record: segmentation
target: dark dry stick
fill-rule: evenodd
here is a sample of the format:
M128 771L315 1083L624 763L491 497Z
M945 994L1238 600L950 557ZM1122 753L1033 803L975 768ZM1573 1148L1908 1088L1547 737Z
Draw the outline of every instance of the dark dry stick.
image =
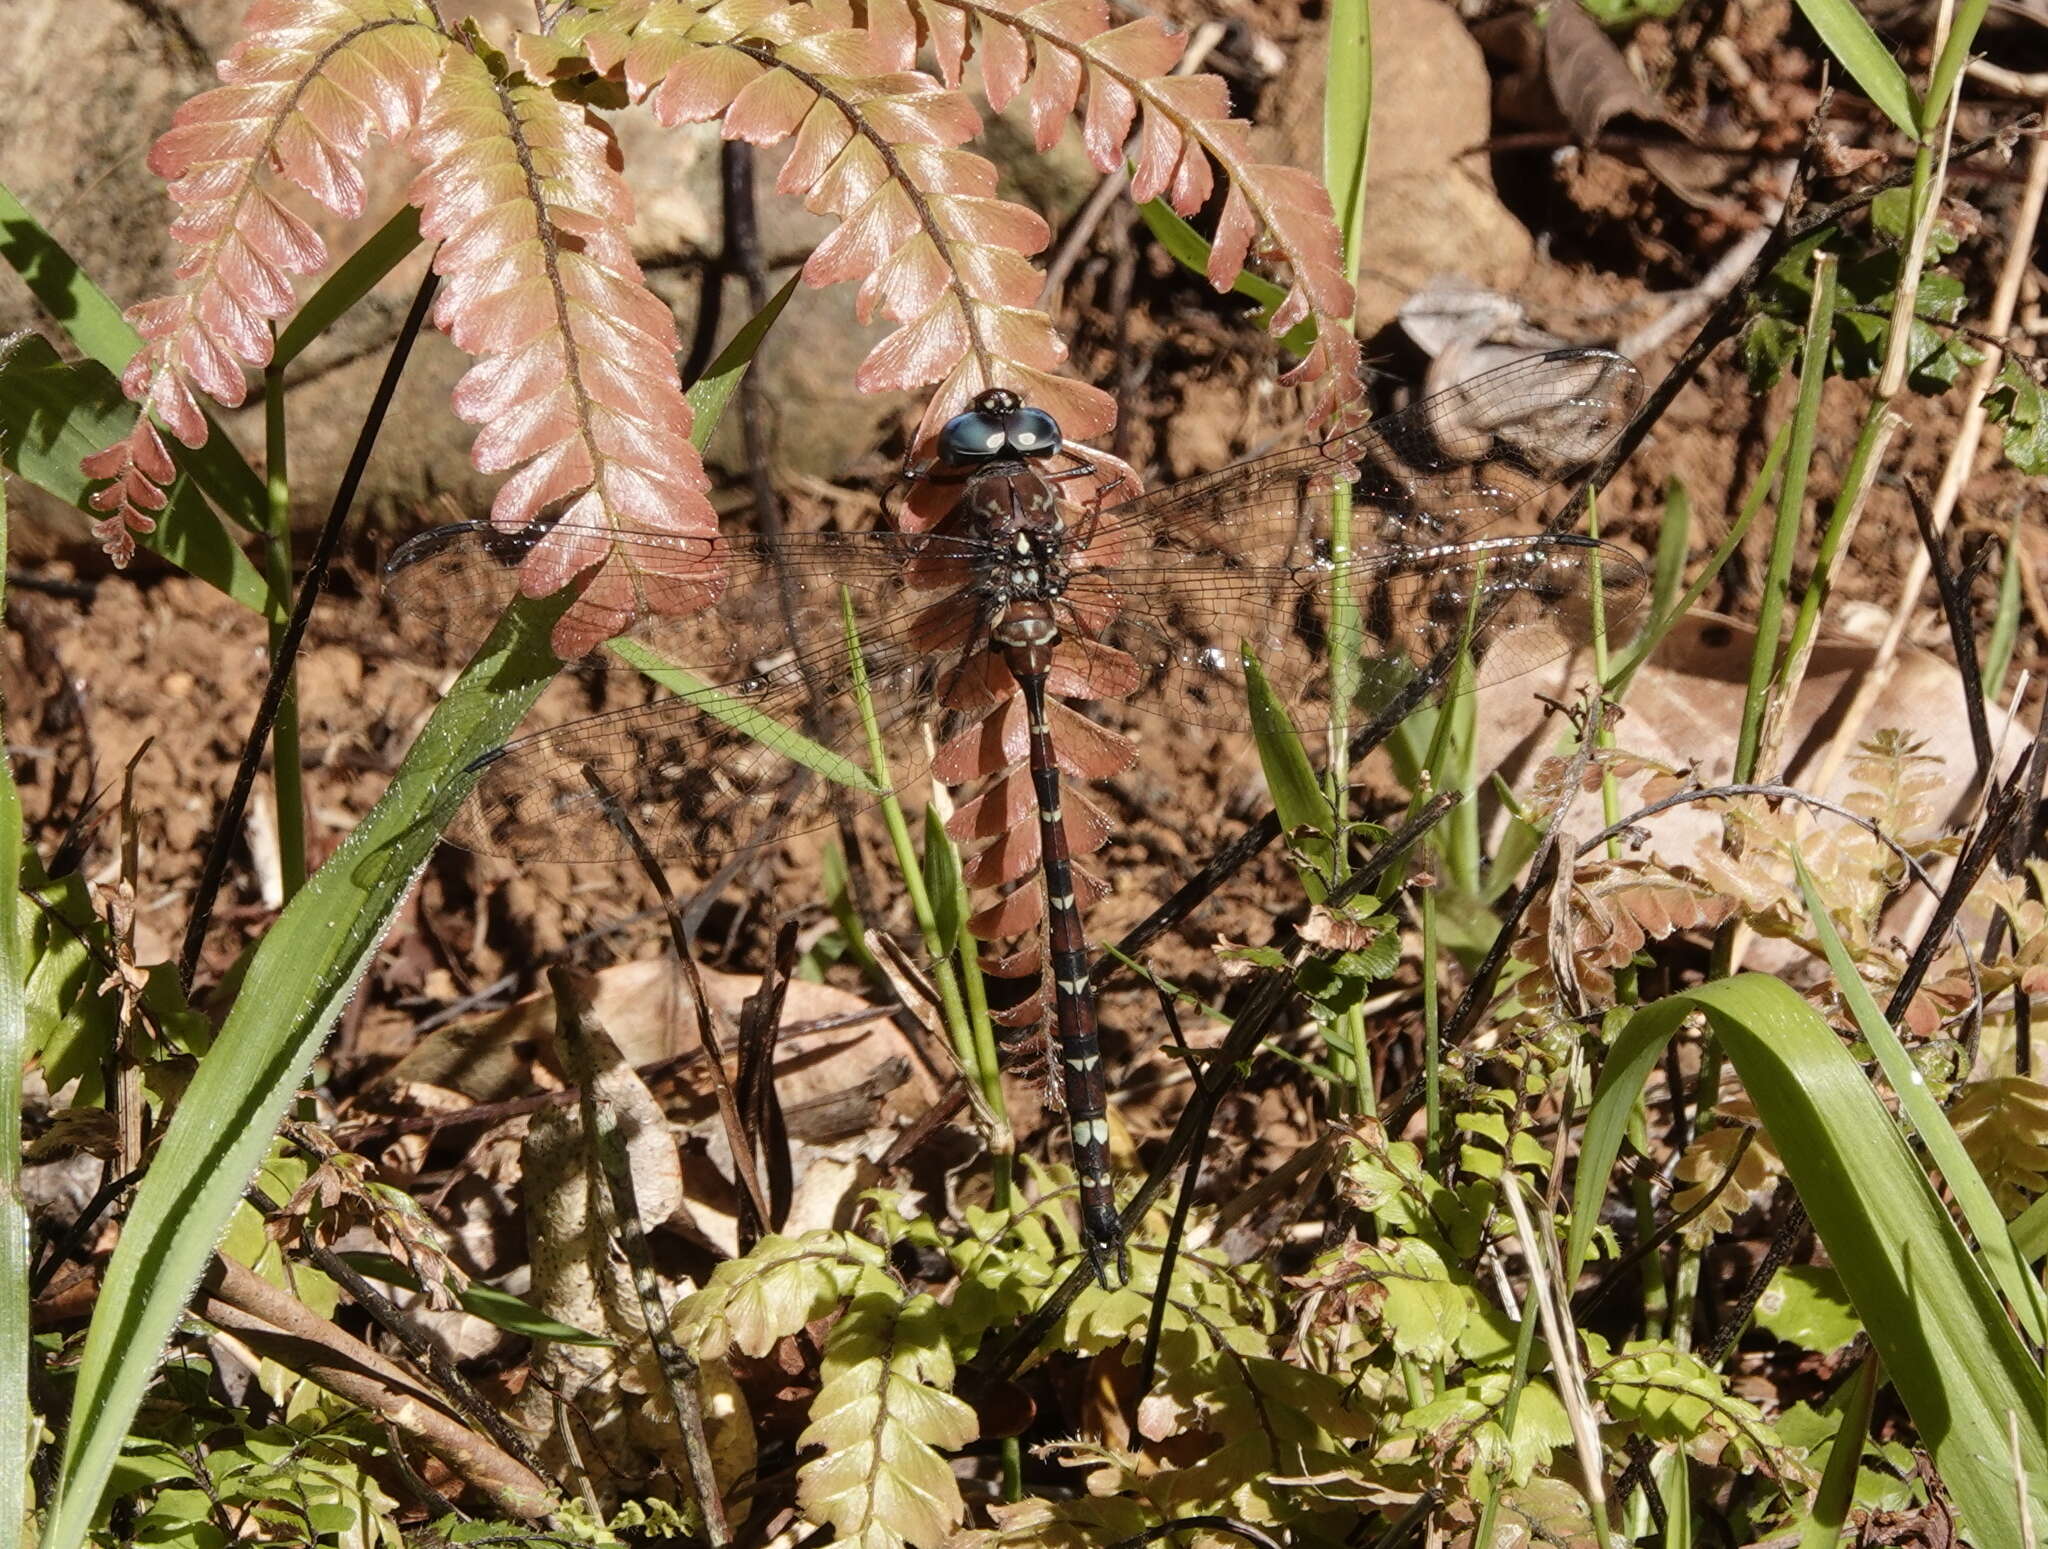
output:
M431 267L422 281L396 339L336 491L271 664L270 673L210 845L180 953L178 970L181 987L189 995L208 927L263 754L284 697L291 687L295 660L345 527L354 499L416 337L424 325L439 279Z
M1966 953L1970 950L1955 920L1993 856L2004 846L2007 832L2024 808L2029 784L2029 769L2021 767L2002 785L1995 788L1983 820L1965 846L1925 932L1916 947L1886 1009L1886 1020L1897 1022L1923 981L1942 938L1953 930ZM1976 1042L1974 1025L1966 1046L1973 1060ZM2044 718L2044 731L2048 731L2048 718Z
M581 772L611 822L626 840L642 870L659 897L670 929L673 949L690 984L698 1014L700 1035L738 1179L764 1221L770 1214L733 1088L724 1065L722 1048L717 1037L708 997L693 957L677 899L659 863L631 817L592 765L585 763Z
M1976 780L1981 783L1992 779L1994 755L1984 703L1984 687L1969 611L1967 592L1950 561L1941 533L1937 529L1927 495L1917 478L1903 480L1934 579L1961 677L1966 715L1976 763Z
M406 1314L331 1247L306 1239L302 1246L314 1266L337 1282L359 1306L421 1364L458 1411L508 1453L542 1479L551 1477L526 1437L472 1387L440 1346L416 1328ZM246 1201L266 1220L283 1217L283 1208L256 1184L245 1190ZM309 1147L317 1164L325 1155Z
M766 1167L770 1214L765 1217L756 1212L751 1194L742 1194L737 1215L739 1248L743 1257L765 1233L782 1229L794 1190L788 1136L774 1084L774 1061L780 1015L796 961L797 922L789 920L778 929L770 971L744 1003L739 1020L736 1084L739 1113L753 1155Z
M656 1357L684 1446L685 1467L712 1549L720 1549L732 1540L705 1429L697 1360L676 1341L647 1240L630 1162L613 1103L599 1098L600 1049L618 1053L598 1020L584 988L570 971L558 965L547 974L558 1003L557 1039L570 1074L577 1080L584 1142L598 1162L606 1187L619 1247L627 1261L640 1304L645 1334Z

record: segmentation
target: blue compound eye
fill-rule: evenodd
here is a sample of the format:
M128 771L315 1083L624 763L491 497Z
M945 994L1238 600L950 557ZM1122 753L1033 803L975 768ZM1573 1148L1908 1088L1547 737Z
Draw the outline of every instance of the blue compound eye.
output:
M1003 421L1003 428L1010 448L1019 454L1034 457L1051 455L1061 448L1062 436L1058 424L1047 411L1029 407L1020 407L1007 414Z
M951 465L969 464L999 455L1006 449L1006 422L1002 418L976 410L956 415L945 423L938 436L937 449L941 461Z

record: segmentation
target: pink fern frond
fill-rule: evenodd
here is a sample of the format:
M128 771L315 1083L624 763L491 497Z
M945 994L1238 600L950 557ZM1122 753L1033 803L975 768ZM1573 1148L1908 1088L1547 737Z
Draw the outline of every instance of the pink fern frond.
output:
M985 94L998 110L1023 93L1041 152L1055 144L1069 116L1081 114L1083 143L1094 165L1107 175L1131 159L1131 197L1141 203L1161 198L1181 216L1192 216L1209 200L1218 167L1230 185L1208 264L1208 278L1220 291L1230 288L1262 231L1266 238L1260 257L1284 261L1292 273L1289 293L1270 321L1276 335L1313 318L1318 343L1284 380L1323 383L1318 415L1335 419L1359 398L1357 345L1349 330L1355 297L1343 268L1341 239L1329 195L1319 180L1298 169L1257 160L1250 150L1249 125L1230 115L1227 85L1214 74L1173 75L1187 41L1153 17L1112 27L1105 0L1044 0L1021 7L993 0L915 0L947 85L959 85L963 65L955 40L971 28Z
M344 218L361 214L366 193L358 166L373 135L396 141L409 132L448 46L429 8L415 0L257 0L245 16L243 37L217 70L223 84L183 104L148 156L181 211L169 230L184 250L175 272L182 284L178 293L139 304L126 314L145 342L123 373L124 392L140 405L140 424L122 443L83 461L88 476L115 480L92 499L108 516L94 528L118 564L132 554L134 534L151 530L171 467L149 419L153 413L187 447L204 445L208 427L193 390L233 407L247 395L246 370L271 360L271 324L295 308L293 277L321 273L329 258L320 237L279 196L288 184Z
M986 386L1007 385L1040 401L1053 397L1069 434L1086 438L1106 431L1113 419L1113 401L1095 388L1052 376L1067 354L1055 325L1036 305L1041 280L1029 260L1050 238L1037 214L995 196L996 169L960 146L980 130L980 117L968 99L915 69L916 18L903 3L869 4L867 28L850 27L845 5L775 6L732 0L699 9L676 0L630 0L605 12L605 31L585 34L593 60L617 61L630 94L645 100L661 123L719 120L725 137L762 145L791 142L777 188L841 222L806 262L803 278L810 285L857 283L859 314L896 324L860 365L855 384L864 393L936 386L918 436L923 438Z
M673 363L678 344L671 313L648 289L624 235L632 220L632 197L618 170L617 145L600 119L520 75L501 79L473 54L452 53L409 146L425 167L411 189L424 236L441 242L435 266L445 280L433 316L459 347L480 358L454 390L455 411L480 429L471 456L480 472L511 474L493 502L492 520L511 530L553 513L564 520L522 563L521 586L526 596L546 596L583 577L582 589L554 628L553 645L565 659L581 655L658 601L660 611L689 612L716 596L717 579L672 550L675 569L650 577L604 535L648 532L707 537L716 531L705 470L690 437L692 417Z

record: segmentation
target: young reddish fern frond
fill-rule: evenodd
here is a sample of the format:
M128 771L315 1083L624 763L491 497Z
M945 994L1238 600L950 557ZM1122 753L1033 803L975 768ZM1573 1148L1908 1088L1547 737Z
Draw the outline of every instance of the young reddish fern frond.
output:
M1099 435L1114 419L1110 398L1092 386L1054 375L1067 350L1051 319L1035 305L1041 280L1028 259L1049 241L1048 227L1034 212L995 197L996 169L985 159L957 148L980 129L980 117L966 98L910 67L915 46L846 25L843 7L769 5L733 0L702 10L677 0L634 5L629 28L616 7L585 40L596 66L622 65L627 86L665 124L718 119L725 137L765 146L794 139L776 187L842 223L811 255L803 274L810 285L858 282L858 314L865 323L878 313L900 326L875 347L858 370L855 386L868 393L937 384L918 436L927 435L987 385L1007 385L1051 411L1077 436Z
M1138 138L1131 152L1131 197L1142 204L1161 197L1183 217L1198 212L1213 192L1212 162L1223 170L1229 186L1208 261L1208 278L1219 291L1230 289L1261 228L1293 271L1292 288L1269 322L1276 335L1313 316L1318 343L1284 381L1324 384L1318 413L1332 418L1359 397L1357 345L1349 329L1354 303L1330 196L1319 180L1300 169L1253 159L1248 124L1230 115L1227 84L1214 74L1171 75L1186 48L1186 38L1148 16L1111 28L1105 0L1049 0L1019 8L983 0L914 0L947 85L961 83L972 19L974 50L986 97L998 112L1023 92L1040 152L1055 144L1068 117L1081 108L1084 146L1096 167L1106 175L1124 164L1126 141L1136 125ZM871 0L870 25L900 46L915 35L909 0Z
M692 612L715 596L717 582L679 545L667 570L649 569L656 547L642 546L631 561L602 535L632 531L710 537L717 526L674 362L678 341L669 309L647 289L626 238L633 210L612 134L592 113L519 76L501 78L472 53L452 53L411 144L426 167L410 190L426 237L441 241L435 267L445 278L434 319L462 349L480 358L454 390L456 412L481 428L471 455L482 473L512 472L493 503L492 520L510 530L556 510L564 518L522 563L525 595L543 597L587 572L588 580L554 629L553 644L565 658L582 654L642 614Z
M416 0L257 0L244 19L245 35L217 71L224 84L183 104L149 155L150 168L170 181L169 194L182 208L170 231L186 251L176 270L181 291L131 308L127 315L145 341L124 372L123 389L142 409L131 435L82 462L88 476L113 481L91 499L106 515L93 530L117 564L132 557L134 535L151 531L175 470L152 413L187 447L203 446L209 431L192 389L232 407L246 396L245 368L265 366L271 358L271 323L294 309L293 275L319 274L328 262L322 239L278 198L276 180L292 184L344 218L362 213L365 190L357 167L373 133L397 142L410 131L448 45L430 10Z

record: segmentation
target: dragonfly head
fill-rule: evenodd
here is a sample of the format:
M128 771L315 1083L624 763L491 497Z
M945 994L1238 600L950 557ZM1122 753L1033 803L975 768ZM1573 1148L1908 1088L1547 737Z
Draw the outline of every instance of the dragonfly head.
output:
M1005 458L1046 458L1060 451L1063 439L1057 422L1048 412L1025 404L1015 392L1001 388L985 390L974 399L972 408L948 420L939 432L937 450L939 461L952 468L974 467Z

